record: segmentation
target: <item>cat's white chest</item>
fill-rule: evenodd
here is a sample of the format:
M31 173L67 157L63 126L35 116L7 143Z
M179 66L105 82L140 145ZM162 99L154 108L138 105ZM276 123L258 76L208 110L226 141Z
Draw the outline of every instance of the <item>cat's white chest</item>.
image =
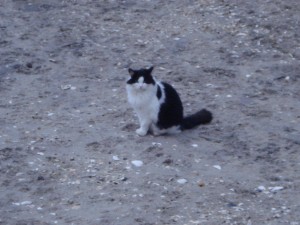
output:
M138 115L140 119L144 118L145 119L153 121L151 122L156 122L158 117L159 109L159 105L160 105L156 96L156 92L154 88L148 89L150 90L140 91L136 90L129 86L127 86L127 90L128 100L129 102L132 106L135 111Z
M145 106L150 105L148 104L156 100L155 97L156 97L152 90L140 91L135 90L130 87L128 87L127 90L128 100L131 105L135 108L142 108Z

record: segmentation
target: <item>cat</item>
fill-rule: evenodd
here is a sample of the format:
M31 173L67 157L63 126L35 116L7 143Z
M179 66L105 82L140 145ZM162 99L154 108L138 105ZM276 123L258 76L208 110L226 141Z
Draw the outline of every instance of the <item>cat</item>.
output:
M211 112L205 109L203 109L192 115L184 117L183 112L183 106L178 93L170 84L156 80L152 75L153 66L147 69L134 70L130 68L128 70L130 77L127 81L126 88L129 102L138 116L140 127L135 132L140 136L144 136L151 131L154 136L165 134L174 134L179 133L184 130L193 128L201 124L205 124L210 123L213 117Z

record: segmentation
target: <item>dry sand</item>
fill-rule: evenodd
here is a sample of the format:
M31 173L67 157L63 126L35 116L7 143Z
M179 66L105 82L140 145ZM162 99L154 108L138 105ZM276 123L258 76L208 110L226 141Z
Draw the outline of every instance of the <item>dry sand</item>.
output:
M241 224L283 224L300 225L300 160L299 156L300 134L300 5L298 0L197 0L148 1L84 0L0 0L0 132L0 224L37 225L43 224L106 225L149 225L176 224L180 225ZM171 83L180 93L187 114L205 107L213 112L215 118L211 124L173 136L152 136L138 137L134 132L139 124L126 99L125 85L128 67L138 68L155 65L154 73L158 79Z

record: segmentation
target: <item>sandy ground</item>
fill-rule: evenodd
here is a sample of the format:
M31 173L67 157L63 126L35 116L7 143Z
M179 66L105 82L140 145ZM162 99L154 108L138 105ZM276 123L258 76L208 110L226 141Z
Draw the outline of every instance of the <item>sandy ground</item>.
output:
M124 0L0 0L0 224L6 225L75 224L101 225L224 224L283 224L300 225L300 159L299 155L300 135L300 5L298 0L198 0L146 1ZM128 67L138 68L155 65L155 76L174 85L180 94L187 114L205 107L214 112L214 119L211 124L173 136L139 137L134 132L138 126L137 119L126 100L125 84Z

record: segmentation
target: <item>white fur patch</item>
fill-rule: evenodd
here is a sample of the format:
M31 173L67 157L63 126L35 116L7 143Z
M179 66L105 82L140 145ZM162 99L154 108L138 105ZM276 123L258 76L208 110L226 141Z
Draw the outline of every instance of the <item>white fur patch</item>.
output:
M142 84L144 81L144 77L140 77L138 80L138 83Z
M160 105L161 104L165 102L165 98L166 98L165 94L164 87L161 82L156 82L159 87L160 87L162 96L161 97L159 100Z
M160 105L156 96L157 85L148 84L144 84L142 85L146 85L141 88L141 86L136 86L135 84L131 85L127 84L126 89L127 89L128 99L129 103L131 104L134 110L137 114L139 119L140 127L136 132L140 135L142 136L146 135L151 125L152 124L157 122Z

